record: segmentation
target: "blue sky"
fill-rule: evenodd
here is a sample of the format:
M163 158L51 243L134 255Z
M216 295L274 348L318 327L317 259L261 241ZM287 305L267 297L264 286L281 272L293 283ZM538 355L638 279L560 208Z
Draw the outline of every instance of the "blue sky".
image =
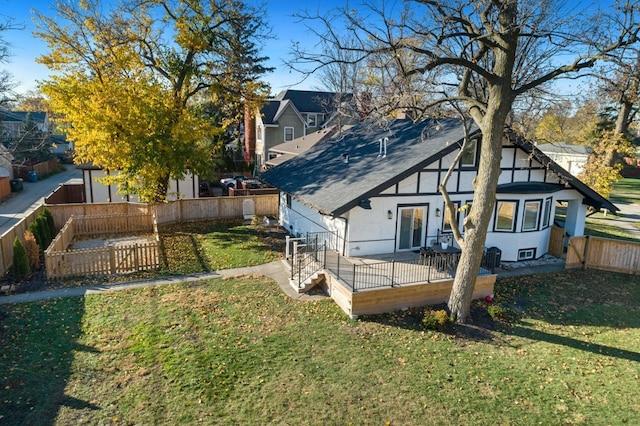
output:
M292 41L303 43L311 40L311 36L303 25L297 22L292 15L297 12L306 8L312 11L343 5L343 0L296 0L294 3L280 0L271 0L267 2L269 14L268 20L273 29L275 39L267 41L263 54L270 57L269 66L277 68L274 72L266 75L264 80L271 84L272 92L276 93L287 87L305 90L321 87L319 83L313 78L298 84L302 76L290 72L282 63L287 57ZM0 20L4 21L8 18L12 19L14 23L26 27L21 30L14 30L1 33L0 37L11 44L10 49L12 56L8 64L0 64L0 69L8 69L12 74L15 80L20 83L17 90L20 94L37 87L36 81L46 79L49 71L46 67L35 62L36 58L47 51L46 43L32 35L36 25L31 18L31 10L35 9L52 17L54 13L49 6L56 0L0 0Z

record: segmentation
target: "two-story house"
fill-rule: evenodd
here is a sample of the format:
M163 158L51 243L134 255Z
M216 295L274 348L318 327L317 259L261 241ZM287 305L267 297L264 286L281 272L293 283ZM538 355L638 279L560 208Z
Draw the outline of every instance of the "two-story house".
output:
M350 104L352 95L330 92L292 90L284 90L272 99L268 100L257 115L255 122L256 130L256 150L255 157L256 165L260 170L270 158L269 149L275 146L315 132L330 124L342 125L355 123L357 119ZM275 157L276 153L270 156Z
M14 138L19 136L29 121L36 125L39 131L44 132L48 132L50 127L48 114L46 112L38 111L33 112L17 111L0 111L0 133L3 139L8 138Z

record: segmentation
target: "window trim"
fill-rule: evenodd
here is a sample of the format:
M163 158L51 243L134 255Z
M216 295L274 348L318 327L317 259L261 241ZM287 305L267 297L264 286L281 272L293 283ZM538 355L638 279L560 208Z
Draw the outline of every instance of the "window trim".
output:
M494 224L493 228L494 232L502 232L511 233L515 232L518 214L519 204L519 200L497 200L494 210ZM499 218L498 211L501 203L508 203L514 205L513 216L511 222L511 229L502 228L498 228Z
M285 126L284 129L283 137L285 142L291 141L295 139L295 127L289 126ZM287 132L290 128L291 132L291 139L287 139Z
M318 119L317 114L311 114L311 113L307 115L307 126L310 128L314 127L312 128L318 127ZM312 122L312 116L313 118L313 125Z
M518 261L522 261L535 259L536 257L536 249L537 248L534 247L530 248L518 249ZM531 257L523 257L520 255L527 252L531 252Z
M469 169L477 167L478 161L479 146L480 140L477 138L475 138L470 140L471 143L473 143L473 152L471 158L473 158L472 163L464 163L465 156L461 156L459 161L459 165L460 169Z
M447 204L443 204L442 225L442 234L453 234L452 227L446 228L446 220L448 211L446 205ZM457 201L451 200L454 205L455 213L455 219L454 217L455 222L458 227L460 226L460 213L459 209L462 201Z
M550 219L551 215L552 197L549 197L544 200L542 223L542 227L540 228L544 229L548 228L551 224L551 220Z
M524 201L523 215L521 224L521 228L522 232L532 232L540 230L541 215L541 211L543 206L543 199L531 199ZM538 205L536 213L535 224L533 228L525 228L525 222L527 215L527 205L535 203Z

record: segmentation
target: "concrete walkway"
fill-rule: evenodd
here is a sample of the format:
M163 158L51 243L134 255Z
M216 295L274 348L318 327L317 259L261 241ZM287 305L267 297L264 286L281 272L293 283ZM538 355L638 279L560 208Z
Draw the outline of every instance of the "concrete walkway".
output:
M90 294L96 294L162 285L194 282L208 279L228 277L251 276L266 276L277 282L283 292L293 299L304 301L323 299L327 296L319 295L298 294L289 283L290 276L289 268L284 260L279 260L262 265L224 270L207 273L194 274L108 285L97 285L82 287L65 288L28 293L15 294L7 296L0 296L0 304L10 304L25 303L64 297L78 297ZM557 272L564 269L564 264L553 264L524 267L498 271L498 276L503 277L538 274L543 273Z
M12 193L0 202L0 235L11 229L14 225L27 216L40 205L44 204L44 198L51 194L60 184L65 183L73 179L82 179L82 174L81 170L72 165L66 165L66 171L49 176L45 179L34 182L23 181L23 191Z

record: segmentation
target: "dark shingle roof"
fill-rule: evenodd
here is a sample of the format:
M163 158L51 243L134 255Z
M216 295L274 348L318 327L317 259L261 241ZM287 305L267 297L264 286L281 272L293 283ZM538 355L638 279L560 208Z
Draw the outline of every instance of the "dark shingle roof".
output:
M338 216L357 205L361 199L375 195L450 152L459 148L458 144L464 137L463 127L458 119L430 119L415 123L408 119L390 121L385 125L370 121L356 126L336 139L325 142L294 158L265 172L260 177L267 182L313 206L322 213ZM388 138L386 158L379 156L380 142L381 138ZM348 162L344 161L348 154Z
M375 122L364 122L339 137L316 146L294 158L267 171L261 175L262 179L325 214L338 216L358 205L360 200L377 194L444 156L458 149L464 136L463 127L458 119L429 119L414 123L410 120L393 120L382 126ZM585 203L598 208L606 208L615 213L618 208L551 160L529 142L517 136L511 131L506 131L506 136L515 144L558 175L562 181L585 196ZM388 138L386 157L379 157L380 138ZM544 184L538 189L544 192L559 190L561 186ZM344 155L348 155L348 163L344 161ZM473 135L479 133L474 126Z
M275 118L278 111L280 105L280 101L269 100L265 105L264 104L261 110L262 120L264 124L275 124Z
M336 108L337 94L333 92L307 91L295 90L284 90L277 95L275 99L278 100L290 100L301 113L328 113Z
M38 123L44 123L46 116L46 112L40 112L10 111L0 111L0 122L23 122L27 121L28 115L32 121Z

